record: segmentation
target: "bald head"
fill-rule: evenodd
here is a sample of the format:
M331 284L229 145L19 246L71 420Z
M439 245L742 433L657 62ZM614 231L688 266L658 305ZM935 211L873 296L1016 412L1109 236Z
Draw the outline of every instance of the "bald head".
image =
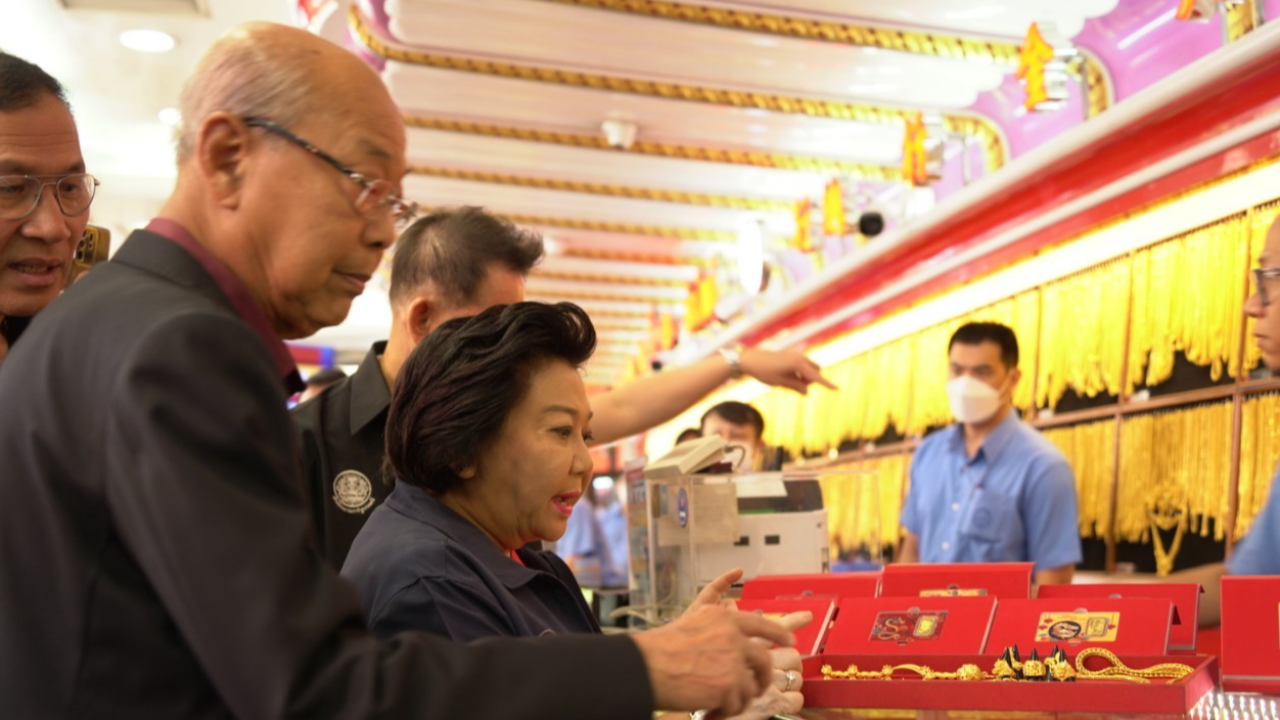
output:
M181 101L182 124L178 140L178 164L183 165L193 154L202 121L212 113L222 111L242 117L266 118L288 128L298 129L304 119L320 115L327 124L352 120L349 108L371 103L373 111L395 107L377 75L370 67L343 48L303 30L276 24L259 22L240 25L217 40L204 55L182 90Z
M384 250L395 240L394 203L377 201L397 195L406 170L404 125L396 106L376 73L356 56L327 41L298 29L256 22L239 27L214 43L183 89L178 183L160 214L183 225L243 281L282 338L305 337L320 328L341 322L376 270Z

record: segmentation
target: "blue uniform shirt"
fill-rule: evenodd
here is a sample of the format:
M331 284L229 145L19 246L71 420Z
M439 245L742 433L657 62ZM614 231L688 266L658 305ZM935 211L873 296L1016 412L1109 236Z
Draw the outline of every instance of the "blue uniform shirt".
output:
M606 541L592 502L584 494L575 505L572 513L568 519L565 532L561 538L555 542L554 551L560 558L574 561L574 574L579 584L589 587L602 587L606 564L610 559L606 546Z
M602 568L603 577L602 581L605 587L627 587L629 582L629 547L627 519L622 503L616 500L607 506L597 510L597 516L604 534L606 544L611 561Z
M1263 510L1240 543L1234 547L1228 567L1228 573L1238 575L1280 575L1280 494L1277 490L1276 481L1280 476L1280 468L1272 479L1272 488Z
M519 549L520 564L505 554L478 528L418 487L398 481L388 498L373 511L352 545L341 574L355 584L371 632L385 640L404 630L418 630L464 642L492 636L515 637L570 633L597 633L601 630L566 564L552 553Z
M1082 556L1078 531L1078 514L1074 475L1066 459L1054 445L1019 419L1016 412L1012 412L990 433L973 459L967 457L962 426L958 424L928 436L916 451L911 463L911 486L901 516L902 526L918 537L920 562L933 563L1032 561L1037 572L1080 562Z

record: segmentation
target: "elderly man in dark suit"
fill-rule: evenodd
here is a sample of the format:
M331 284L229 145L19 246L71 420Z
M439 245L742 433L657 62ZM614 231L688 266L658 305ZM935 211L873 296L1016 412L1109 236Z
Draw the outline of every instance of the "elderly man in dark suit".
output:
M629 637L570 637L464 646L410 633L382 644L365 633L356 597L313 546L284 397L298 377L280 337L299 337L342 320L395 235L395 219L411 211L396 195L405 167L405 135L398 111L375 74L347 52L307 33L278 26L253 24L215 43L183 91L178 185L157 220L130 238L114 258L37 316L0 371L0 715L7 720L60 717L125 718L648 718L653 708L740 710L770 682L768 653L752 637L787 642L790 634L774 623L708 603L664 629Z

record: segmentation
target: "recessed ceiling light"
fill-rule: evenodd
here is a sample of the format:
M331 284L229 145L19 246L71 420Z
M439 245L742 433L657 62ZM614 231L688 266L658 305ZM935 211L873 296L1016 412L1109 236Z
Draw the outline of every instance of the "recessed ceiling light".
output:
M122 32L119 37L120 43L127 48L140 52L159 53L166 52L173 49L176 43L174 37L162 31L151 29L135 29Z
M179 125L181 121L181 113L177 108L171 107L162 108L158 113L158 118L161 123L169 127L175 127Z

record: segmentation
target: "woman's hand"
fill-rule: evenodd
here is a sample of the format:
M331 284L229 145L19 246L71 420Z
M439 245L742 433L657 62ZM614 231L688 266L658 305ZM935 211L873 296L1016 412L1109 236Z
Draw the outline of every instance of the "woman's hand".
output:
M801 689L803 685L800 654L794 648L780 648L770 651L774 665L773 671L774 682L766 691L752 702L746 711L734 716L728 720L767 720L773 715L797 713L804 707L804 699Z

